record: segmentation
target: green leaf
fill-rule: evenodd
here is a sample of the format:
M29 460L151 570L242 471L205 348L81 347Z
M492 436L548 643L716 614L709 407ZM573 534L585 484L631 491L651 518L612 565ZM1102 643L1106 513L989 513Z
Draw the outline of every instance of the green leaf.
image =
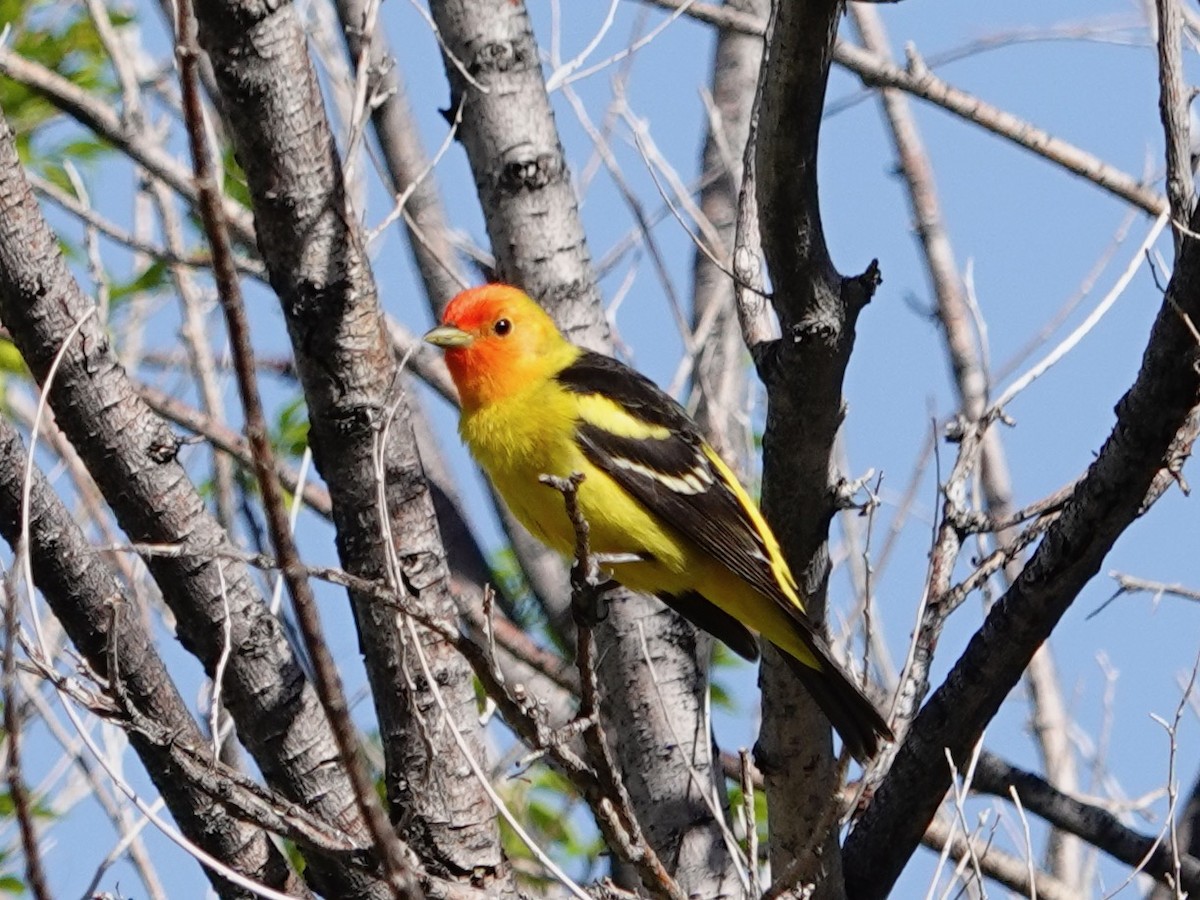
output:
M308 443L309 422L307 418L307 408L302 396L298 396L283 407L277 417L272 443L276 450L293 458L302 455Z
M737 700L734 694L727 686L726 676L732 674L747 664L730 650L723 642L714 642L712 661L712 676L710 682L710 696L712 704L716 707L731 712L737 712L738 708Z
M244 173L234 154L232 147L227 147L222 156L224 172L224 183L222 187L225 194L247 209L251 208L251 199L247 181Z
M114 305L132 297L145 293L155 293L162 290L168 286L169 271L166 263L161 260L154 260L140 273L131 280L123 283L114 283L110 290L110 300Z
M116 103L118 95L116 81L106 52L93 23L83 4L62 4L54 0L0 0L0 21L10 24L8 43L13 52L51 70L97 97ZM46 158L46 154L33 152L32 136L50 122L63 116L51 103L36 93L10 80L2 79L0 83L0 104L18 137L18 150L25 162L34 163ZM131 20L125 15L114 20L114 24L125 24Z
M0 372L22 376L28 376L28 371L21 354L12 341L5 337L0 337Z
M595 870L601 855L607 851L589 817L579 815L580 799L564 777L540 764L502 783L502 794L534 841L555 859L569 865L571 869L587 873ZM502 839L506 853L512 860L530 860L532 855L525 843L502 822ZM517 866L518 877L523 885L529 888L542 888L549 885L539 866Z

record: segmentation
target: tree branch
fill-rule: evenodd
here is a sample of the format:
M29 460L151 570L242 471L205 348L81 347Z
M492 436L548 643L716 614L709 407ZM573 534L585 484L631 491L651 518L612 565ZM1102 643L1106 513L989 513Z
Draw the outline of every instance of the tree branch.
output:
M211 248L219 300L224 313L253 462L271 540L313 670L316 688L337 740L341 760L353 786L360 814L368 827L394 895L405 900L423 896L400 843L382 807L365 763L340 677L321 630L315 597L303 571L282 492L277 479L275 456L257 383L249 322L232 256L232 248L208 145L197 71L200 52L195 35L196 24L190 0L178 0L177 45L185 121L193 160L202 222Z
M985 749L980 754L972 784L974 790L1009 799L1011 788L1016 790L1024 807L1063 831L1076 835L1113 857L1136 869L1141 869L1164 885L1175 878L1175 863L1169 842L1136 833L1121 823L1117 817L1103 808L1077 800L1054 787L1036 774L1018 769ZM1200 894L1200 859L1185 854L1180 860L1180 889L1189 894Z
M611 341L573 190L552 113L529 17L523 3L481 3L468 0L435 0L431 5L451 85L451 109L463 108L460 133L474 176L500 278L520 285L549 310L570 340L596 350L611 350ZM709 840L713 814L704 799L714 791L711 781L699 786L691 765L699 747L711 741L704 719L707 647L698 645L695 629L654 599L625 593L595 630L606 721L632 723L614 748L633 804L649 842L685 893L712 894L714 880L727 879L728 856L720 849L701 865L679 867L692 840Z
M768 407L763 442L763 509L799 582L807 613L818 623L823 621L829 570L828 529L836 507L831 479L832 447L843 416L842 384L855 338L855 324L880 279L874 261L860 277L844 278L835 268L827 250L820 215L817 174L817 148L828 76L842 3L827 0L776 4L766 43L759 84L754 168L762 243L773 286L772 302L784 337L750 348L767 389ZM815 880L818 898L842 895L841 857L835 828L822 835L814 848L814 833L826 819L825 811L836 795L841 775L832 752L828 722L772 648L767 649L760 678L763 689L764 724L756 749L756 761L766 776L773 871L791 871L790 864L813 848L817 863L797 874L803 884Z
M1165 208L1166 200L1129 174L1021 119L949 84L935 75L914 54L907 69L900 68L867 51L837 40L834 50L834 61L862 79L866 86L896 88L921 98L1061 166L1154 216ZM703 2L688 3L687 14L702 21L749 34L762 34L766 25L762 19ZM643 0L670 9L678 9L686 0Z
M115 683L134 706L179 740L203 744L203 737L154 648L153 641L129 607L120 579L92 549L70 514L36 467L27 486L24 477L28 459L16 430L6 417L0 417L0 533L16 549L24 532L37 586L75 645L93 671ZM191 841L249 878L282 891L308 892L264 833L232 817L177 767L168 750L137 731L130 731L130 742L182 831ZM221 897L245 897L244 892L211 871L209 876ZM22 521L22 506L28 491L29 521ZM110 672L109 659L119 661L120 673Z
M482 4L461 0L434 0L429 6L441 38L451 90L449 109L463 108L460 136L474 175L500 279L516 284L547 307L570 340L599 351L609 346L609 333L568 170L547 95L530 21L523 3Z
M308 409L314 461L330 489L341 560L348 571L367 577L393 579L433 615L453 618L455 607L433 506L412 429L355 212L348 208L341 170L301 26L293 7L269 7L251 0L200 0L196 5L200 41L212 62L230 134L245 172L258 227L258 243L285 316ZM393 611L354 591L351 599L381 732L388 799L402 835L429 867L452 878L511 889L511 878L503 864L494 808L483 786L463 760L454 732L463 735L474 758L484 756L470 670L440 635L421 629L418 639L436 685L417 670L407 634ZM443 723L437 691L455 727Z
M1184 79L1182 55L1183 13L1177 0L1154 0L1157 19L1157 44L1159 71L1159 111L1164 131L1167 172L1167 188L1177 252L1184 237L1179 226L1190 219L1194 203L1193 169L1189 112L1191 97Z
M977 421L987 408L990 373L986 370L971 313L950 240L943 223L933 170L906 96L896 88L882 88L879 93L915 221L962 415L969 421ZM1036 654L1027 673L1037 742L1050 780L1068 793L1077 789L1077 778L1064 704L1049 643ZM989 429L982 437L979 449L979 470L988 517L1001 521L1013 517L1011 477L1001 437L997 429ZM890 62L891 52L881 18L875 6L858 3L850 5L850 14L866 48L883 62ZM1082 869L1079 843L1051 834L1049 855L1053 874L1078 890ZM995 531L996 550L1005 554L1003 571L1009 584L1019 574L1024 551L1013 546L1018 534L1009 527Z
M1197 343L1188 324L1200 314L1200 254L1196 242L1186 242L1154 326L1135 383L1118 404L1116 426L1072 496L1023 571L992 610L949 675L918 716L874 800L846 843L851 900L886 897L950 784L945 748L959 761L966 758L985 726L1075 597L1096 572L1116 539L1146 508L1146 501L1162 471L1177 472L1189 453L1197 425L1192 413L1200 397Z
M180 641L201 660L212 678L226 650L226 626L231 649L222 681L223 694L245 743L267 778L280 792L331 821L340 821L351 835L362 836L349 782L325 763L336 755L336 746L318 702L284 636L242 564L216 561L211 552L227 539L175 457L180 445L167 425L146 408L117 361L106 333L90 314L92 306L69 273L54 235L50 232L23 177L10 129L0 122L0 316L36 380L43 382L68 333L82 320L78 338L65 350L49 396L59 426L73 443L125 531L134 541L190 548L185 555L149 558L148 565L175 617ZM317 858L309 860L314 876L328 875L348 895L359 896L378 880L356 873L348 880ZM325 779L311 778L317 769L325 772Z

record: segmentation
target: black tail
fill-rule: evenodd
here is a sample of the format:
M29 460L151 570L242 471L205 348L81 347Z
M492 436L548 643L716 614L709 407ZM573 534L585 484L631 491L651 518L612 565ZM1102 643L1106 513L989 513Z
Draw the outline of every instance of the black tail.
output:
M859 762L866 762L877 754L881 740L894 741L894 735L875 705L849 677L824 646L813 646L814 653L824 666L821 670L815 669L783 652L792 669L838 733L852 756Z

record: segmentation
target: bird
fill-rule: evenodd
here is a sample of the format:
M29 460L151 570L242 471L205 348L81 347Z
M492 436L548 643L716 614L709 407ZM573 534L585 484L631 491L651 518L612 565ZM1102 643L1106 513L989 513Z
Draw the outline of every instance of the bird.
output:
M758 635L778 648L857 761L870 760L893 735L884 717L836 659L821 632L805 611L801 592L772 530L750 495L681 406L647 378L618 360L570 343L544 308L517 287L495 283L466 289L446 304L441 323L423 336L425 341L441 349L460 400L459 432L468 449L518 520L545 544L570 559L576 550L576 532L561 492L541 479L580 476L575 502L588 525L591 551L609 561L605 573L628 589L653 596L748 660L759 658Z

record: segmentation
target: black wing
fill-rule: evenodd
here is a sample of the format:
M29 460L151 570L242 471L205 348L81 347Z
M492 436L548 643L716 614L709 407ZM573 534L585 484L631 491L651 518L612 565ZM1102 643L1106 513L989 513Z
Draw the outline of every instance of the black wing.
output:
M738 494L732 475L708 445L682 407L650 381L616 359L587 351L556 377L564 387L576 393L598 395L614 401L638 421L661 429L660 435L631 437L617 434L600 423L580 421L576 435L587 457L657 516L691 540L762 593L784 605L794 617L799 614L804 625L811 628L801 611L785 594L777 581L778 567L784 565L777 549L767 544Z
M789 656L789 662L857 759L864 760L876 754L880 738L894 740L888 725L869 698L842 669L798 602L793 581L774 536L729 469L707 444L683 409L650 381L616 360L586 351L557 378L568 391L614 400L631 418L626 436L602 421L589 421L585 412L577 427L577 438L587 458L642 504L786 611L800 636L819 663L818 670ZM680 597L663 596L662 600L703 629L725 640L734 650L751 659L756 655L753 637L742 624L696 592Z

